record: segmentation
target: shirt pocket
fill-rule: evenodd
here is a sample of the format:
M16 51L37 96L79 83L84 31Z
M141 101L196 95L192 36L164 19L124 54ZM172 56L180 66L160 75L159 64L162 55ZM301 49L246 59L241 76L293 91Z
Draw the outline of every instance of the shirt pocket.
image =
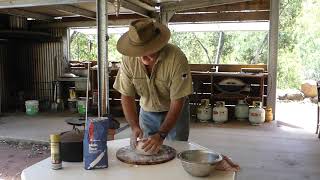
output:
M148 92L148 90L147 79L145 78L133 78L133 82L136 92L140 97L143 96L147 96Z
M170 96L170 90L168 84L169 86L169 82L162 80L158 78L156 78L155 81L155 85L157 93L160 97L161 98L168 99Z

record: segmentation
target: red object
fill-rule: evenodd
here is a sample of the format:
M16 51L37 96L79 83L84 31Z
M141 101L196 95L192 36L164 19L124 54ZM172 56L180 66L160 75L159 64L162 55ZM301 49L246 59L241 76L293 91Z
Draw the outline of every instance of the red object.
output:
M94 138L94 123L91 122L89 128L89 140L90 142L89 143L93 142Z

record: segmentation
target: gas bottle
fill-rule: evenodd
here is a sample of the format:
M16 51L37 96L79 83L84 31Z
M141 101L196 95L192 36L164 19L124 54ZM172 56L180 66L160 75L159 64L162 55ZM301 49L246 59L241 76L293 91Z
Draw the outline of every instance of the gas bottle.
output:
M235 107L235 115L236 119L240 121L244 121L244 120L248 119L249 115L249 107L244 100L239 100L237 105Z
M265 121L267 122L271 122L273 120L273 116L272 107L267 107L265 111L266 115L265 113Z
M249 113L249 120L252 125L262 125L260 124L264 123L265 119L265 111L262 107L262 102L258 101L253 101L253 108L250 108Z
M225 106L225 102L223 101L217 101L216 103L216 107L213 108L212 118L215 123L223 123L227 121L228 119L228 110Z
M211 121L212 109L209 103L209 99L202 99L201 102L200 106L197 109L197 119L201 122L208 122L210 119Z

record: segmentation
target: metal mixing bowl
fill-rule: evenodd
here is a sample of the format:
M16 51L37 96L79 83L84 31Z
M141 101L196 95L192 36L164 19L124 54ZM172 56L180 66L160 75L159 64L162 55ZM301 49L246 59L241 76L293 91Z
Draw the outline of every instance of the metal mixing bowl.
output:
M189 150L181 152L180 152L177 156L180 160L184 169L190 174L193 176L202 177L208 176L214 168L216 164L222 160L222 156L219 154L214 152L203 150Z

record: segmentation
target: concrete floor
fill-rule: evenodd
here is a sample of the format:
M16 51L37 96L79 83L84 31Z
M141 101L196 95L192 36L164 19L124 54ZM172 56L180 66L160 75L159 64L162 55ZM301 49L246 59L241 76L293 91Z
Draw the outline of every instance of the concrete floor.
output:
M31 141L42 143L48 143L50 134L63 132L72 130L72 126L67 124L65 120L72 118L79 117L75 114L67 113L41 113L35 116L28 116L23 113L17 113L13 114L7 114L1 117L0 118L0 139L14 140ZM121 137L125 138L130 135L128 132L123 134L119 134L116 136L119 140ZM124 127L127 123L121 117L120 120L121 124L120 127ZM80 126L79 129L83 129Z
M209 148L225 154L229 156L240 165L242 169L240 173L237 174L237 180L320 180L320 173L319 169L320 165L320 143L314 134L307 133L299 129L295 129L277 124L278 123L266 124L262 127L255 127L234 123L220 126L210 127L206 125L197 125L192 127L191 134L191 140Z
M243 122L232 121L223 125L209 124L191 124L190 140L201 145L230 156L235 162L239 163L242 169L237 175L237 180L320 180L320 144L319 140L315 134L300 127L279 121L271 123L266 123L261 126L251 126L247 123ZM0 118L0 138L4 138L23 139L40 141L44 142L48 140L49 134L69 130L72 128L63 121L73 115L69 114L53 114L47 113L32 117L21 114L8 115ZM117 139L130 137L130 128L116 135Z

